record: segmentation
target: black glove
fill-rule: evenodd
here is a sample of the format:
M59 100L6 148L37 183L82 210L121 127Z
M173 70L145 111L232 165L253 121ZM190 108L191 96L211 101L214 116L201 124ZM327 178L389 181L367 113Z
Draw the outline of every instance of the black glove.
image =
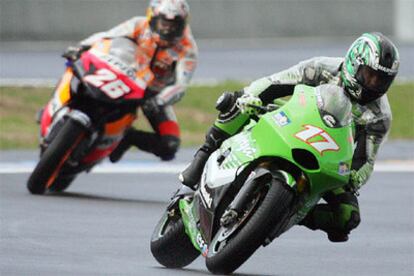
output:
M160 113L160 109L163 105L163 103L155 96L152 97L147 99L143 105L142 104L142 108L145 114L147 114L147 116L156 116Z
M84 45L80 45L78 46L70 46L66 49L62 55L62 57L63 57L69 60L76 61L80 57L83 52L91 48L91 46Z

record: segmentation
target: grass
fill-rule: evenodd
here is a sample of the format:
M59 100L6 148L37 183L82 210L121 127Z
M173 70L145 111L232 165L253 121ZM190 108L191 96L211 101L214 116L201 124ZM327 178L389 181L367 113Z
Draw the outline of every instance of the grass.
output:
M37 146L38 130L38 126L35 121L35 114L49 99L52 92L52 88L16 87L0 87L0 149L25 148L33 148ZM240 90L245 85L237 82L226 82L211 86L191 86L188 90L186 96L175 107L177 117L181 127L183 146L193 146L201 143L206 131L215 120L217 113L214 107L217 99L224 91L231 91ZM414 89L414 83L396 83L391 88L389 95L391 106L393 113L393 122L390 135L390 139L414 139L414 97L412 93ZM135 123L136 127L146 129L150 128L141 115L140 119Z
M409 83L403 84L395 83L390 89L388 94L391 107L393 115L393 118L390 135L389 139L414 139L414 97L413 93L414 89L414 83Z

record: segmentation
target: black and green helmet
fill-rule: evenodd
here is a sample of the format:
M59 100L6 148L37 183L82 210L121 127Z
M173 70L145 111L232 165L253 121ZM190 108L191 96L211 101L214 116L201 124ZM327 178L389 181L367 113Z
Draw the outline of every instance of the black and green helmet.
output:
M354 100L363 105L368 103L384 95L393 81L398 72L399 64L399 54L397 49L393 43L386 37L382 34L377 32L365 33L356 40L350 47L345 57L344 64L342 65L341 76L345 89Z

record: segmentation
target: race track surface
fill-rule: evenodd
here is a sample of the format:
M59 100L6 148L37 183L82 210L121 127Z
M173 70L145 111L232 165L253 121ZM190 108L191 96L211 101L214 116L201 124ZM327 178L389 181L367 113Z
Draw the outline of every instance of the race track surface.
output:
M65 193L58 195L33 196L27 192L25 185L29 173L0 173L0 275L209 275L202 257L184 269L170 270L159 265L151 255L149 248L151 233L169 198L178 186L176 173L102 173L82 174ZM414 275L414 200L413 171L403 172L377 171L363 190L359 198L362 215L362 223L352 234L348 243L335 244L328 241L324 233L297 226L281 236L268 246L260 249L237 271L237 275ZM0 159L0 168L4 162L11 161L19 166L35 160L35 153L3 153ZM143 167L142 163L168 167L174 164L158 162L155 158L145 157L140 160L135 151L134 157L121 162L118 166L135 165ZM189 160L191 152L179 156L176 164L180 165Z

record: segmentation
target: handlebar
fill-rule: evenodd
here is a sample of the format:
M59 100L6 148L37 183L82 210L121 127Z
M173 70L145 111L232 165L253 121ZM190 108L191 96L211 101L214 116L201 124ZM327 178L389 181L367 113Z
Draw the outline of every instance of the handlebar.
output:
M248 104L248 106L257 109L259 112L259 114L265 114L265 113L273 111L279 108L281 106L274 104L269 104L265 106L256 105L252 104Z

